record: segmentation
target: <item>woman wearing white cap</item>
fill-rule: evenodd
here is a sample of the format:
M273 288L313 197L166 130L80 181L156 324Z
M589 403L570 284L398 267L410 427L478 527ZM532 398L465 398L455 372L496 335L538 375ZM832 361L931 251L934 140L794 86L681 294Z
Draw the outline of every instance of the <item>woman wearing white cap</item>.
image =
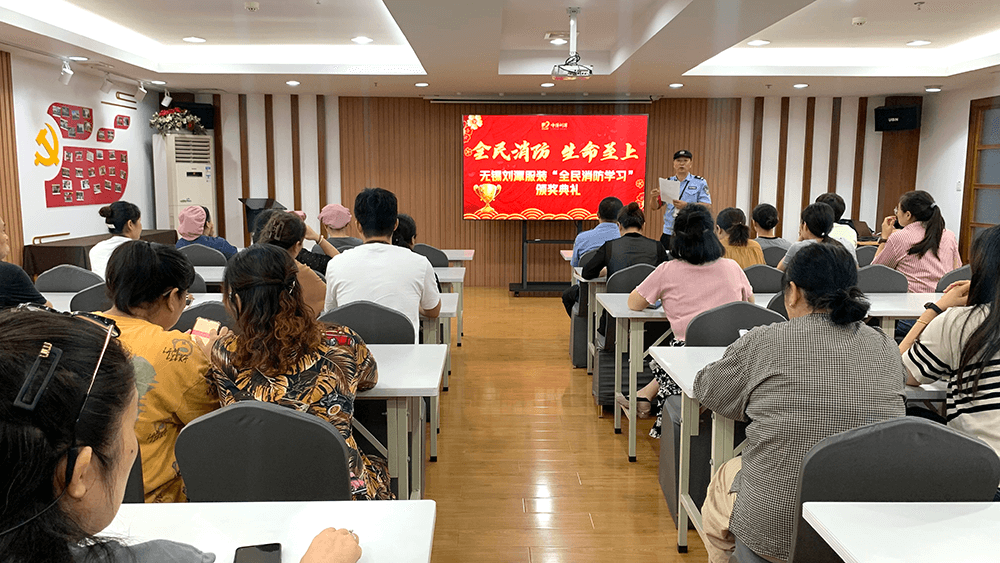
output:
M179 249L192 244L199 244L219 251L228 259L237 253L237 249L224 238L214 236L214 226L211 220L209 210L203 206L189 206L182 210L179 216L178 239L176 246Z
M355 237L348 236L349 228L352 216L350 212L345 206L338 204L328 204L321 211L318 217L325 228L325 235L329 238L327 239L337 250L341 251L361 245L363 241Z

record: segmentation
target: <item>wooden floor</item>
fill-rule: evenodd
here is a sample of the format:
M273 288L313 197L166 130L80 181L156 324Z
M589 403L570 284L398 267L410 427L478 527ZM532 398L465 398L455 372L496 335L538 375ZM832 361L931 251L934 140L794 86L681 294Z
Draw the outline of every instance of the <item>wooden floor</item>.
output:
M521 563L614 561L647 562L707 562L707 555L696 531L689 534L690 552L681 556L676 550L676 530L657 482L658 442L647 436L652 421L640 421L636 464L627 462L627 433L614 435L612 412L599 419L591 391L591 378L584 369L572 369L568 355L569 320L559 298L517 297L502 289L468 288L465 295L465 334L462 347L453 347L453 372L449 391L442 394L439 461L427 464L426 496L438 502L433 562Z

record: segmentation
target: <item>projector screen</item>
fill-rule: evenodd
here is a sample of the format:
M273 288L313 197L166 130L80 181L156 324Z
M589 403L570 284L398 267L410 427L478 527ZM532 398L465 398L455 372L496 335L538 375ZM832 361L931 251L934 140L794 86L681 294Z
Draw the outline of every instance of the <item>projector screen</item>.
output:
M626 205L634 201L643 205L645 182L647 130L647 115L465 115L463 119L463 213L466 220L578 220L597 219L597 209L602 198L616 196Z

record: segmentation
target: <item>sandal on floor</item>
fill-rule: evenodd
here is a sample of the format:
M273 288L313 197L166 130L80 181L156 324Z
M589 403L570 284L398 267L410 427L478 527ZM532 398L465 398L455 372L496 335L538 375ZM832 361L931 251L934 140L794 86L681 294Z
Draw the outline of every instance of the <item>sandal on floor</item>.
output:
M650 400L641 396L636 398L636 408L638 419L648 419L653 417L653 406ZM618 404L627 409L629 406L629 401L628 397L622 396L618 396L617 399Z

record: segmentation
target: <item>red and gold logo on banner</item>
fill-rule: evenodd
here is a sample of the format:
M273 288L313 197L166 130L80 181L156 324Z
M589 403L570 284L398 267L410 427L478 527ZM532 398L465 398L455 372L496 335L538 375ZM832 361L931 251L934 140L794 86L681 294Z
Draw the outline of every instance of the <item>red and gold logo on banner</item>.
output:
M468 115L463 117L463 170L464 218L476 220L575 220L596 219L597 207L604 197L615 196L625 203L643 200L645 181L647 119L646 115L587 116L492 116Z

